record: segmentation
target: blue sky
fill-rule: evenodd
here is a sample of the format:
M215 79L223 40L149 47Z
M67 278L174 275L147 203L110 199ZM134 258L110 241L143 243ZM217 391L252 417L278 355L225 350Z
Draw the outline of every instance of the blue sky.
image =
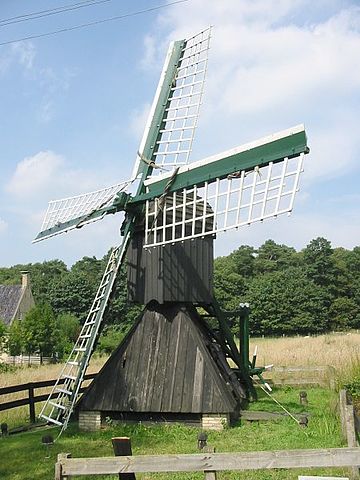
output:
M190 0L163 9L58 35L0 46L0 266L59 258L70 264L85 255L101 256L113 245L119 242L120 215L35 245L30 243L40 228L43 213L49 200L91 191L129 178L169 41L188 37L211 24L214 28L209 61L208 80L191 160L196 160L300 123L305 123L311 154L306 157L305 168L293 214L218 236L216 243L216 253L223 256L242 244L258 246L268 238L301 249L314 237L325 236L336 246L351 248L360 244L360 121L360 5L358 1L322 0L315 2L304 0ZM0 27L0 43L100 19L129 13L167 3L163 1L113 1L41 19ZM75 2L2 0L0 4L0 20Z

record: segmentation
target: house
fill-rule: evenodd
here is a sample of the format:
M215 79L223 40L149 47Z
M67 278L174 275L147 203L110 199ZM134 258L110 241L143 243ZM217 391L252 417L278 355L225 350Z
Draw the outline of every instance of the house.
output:
M21 285L0 285L0 321L2 321L9 327L16 318L20 320L24 318L26 314L35 304L31 289L29 273L25 271L21 272L22 276L22 281Z

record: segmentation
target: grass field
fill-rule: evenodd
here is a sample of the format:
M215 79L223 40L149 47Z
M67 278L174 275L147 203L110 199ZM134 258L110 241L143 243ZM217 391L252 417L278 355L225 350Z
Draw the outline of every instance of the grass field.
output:
M111 436L131 436L134 454L196 453L196 441L198 430L181 426L167 426L147 427L143 425L131 426L109 426L100 432L89 434L78 432L77 427L73 424L51 450L51 459L45 459L45 452L40 439L48 430L36 430L0 439L0 479L17 480L43 480L53 478L53 469L57 453L62 452L70 452L75 456L93 456L112 455ZM210 432L209 443L216 447L217 452L307 448L339 447L343 445L340 433L340 423L337 412L337 393L326 389L314 388L308 390L310 421L308 429L304 430L289 418L263 423L245 423L219 433ZM258 345L258 365L273 363L279 366L315 366L332 365L337 369L338 377L346 381L346 376L351 374L351 366L360 360L360 333L334 334L315 337L302 337L267 339L252 339L251 346ZM60 365L47 365L42 367L22 368L15 372L0 373L0 386L4 386L56 378L61 367ZM299 472L278 470L253 473L222 473L219 478L232 480L236 478L254 480L281 479L296 479ZM293 413L302 413L298 400L298 390L289 387L275 391L275 397ZM0 422L7 422L10 428L25 423L28 415L28 407L20 408L0 413ZM281 411L268 397L260 397L260 402L251 404L250 409L260 410ZM346 476L346 470L318 470L300 471L300 473ZM107 358L93 358L88 372L95 372L99 370ZM201 474L179 474L170 476L179 479L191 479L204 478ZM0 399L3 402L19 398L22 394L14 394ZM149 475L139 475L138 478L147 479ZM56 437L56 428L49 431ZM162 477L153 474L151 478Z
M86 434L78 431L76 425L72 425L51 449L50 458L45 459L45 450L41 443L41 438L46 432L56 436L57 429L39 430L16 435L0 439L0 478L8 480L45 480L53 478L53 470L58 452L71 452L74 457L97 456L112 456L111 436L129 436L132 440L134 454L197 453L197 439L198 429L179 425L167 426L123 425L109 426L99 432ZM308 391L309 405L305 409L311 413L308 429L302 429L289 417L276 421L253 423L246 422L220 432L209 432L208 443L216 448L217 452L247 451L285 449L338 447L343 445L341 438L340 425L336 410L337 394L328 390L313 387ZM346 476L346 469L303 469L294 471L223 472L219 475L220 479L275 480L295 480L300 473L305 474L332 475ZM287 408L294 413L301 413L303 409L298 402L299 393L297 389L287 388L275 391L276 398ZM156 478L193 479L203 479L203 474L175 474L152 475L148 474L138 475L139 479ZM271 400L260 393L259 403L252 404L251 408L272 411L280 411ZM109 479L118 477L102 477Z

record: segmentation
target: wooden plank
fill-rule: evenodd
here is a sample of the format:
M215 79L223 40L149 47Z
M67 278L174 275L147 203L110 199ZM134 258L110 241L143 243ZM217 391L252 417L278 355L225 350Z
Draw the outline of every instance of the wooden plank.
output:
M345 417L347 436L347 442L349 447L357 447L357 441L356 437L355 426L354 409L353 405L345 405Z
M332 477L326 476L328 477L318 476L304 476L300 475L302 476L298 476L298 480L349 480L349 478L347 477Z
M62 461L62 475L90 475L149 472L209 471L273 469L278 468L329 467L350 467L360 465L360 448L343 448L277 451L229 453L188 454L182 455L159 455L124 457L110 457L66 459Z
M200 349L197 346L196 348L195 369L193 383L193 392L192 405L191 410L201 412L202 398L203 394L204 376L204 359Z
M155 412L162 412L161 406L163 401L164 392L165 388L169 381L170 375L169 377L168 368L170 368L168 359L169 355L169 348L170 336L172 332L171 327L172 322L164 318L163 320L162 333L160 341L159 353L157 361L157 366L156 377L154 381L156 386L157 386L157 390L153 392L151 403L150 411Z
M47 387L55 385L58 379L50 379L52 380L47 380L36 382L31 382L23 384L9 386L0 388L0 396L12 393L23 391L27 391L31 386L35 389ZM93 379L98 373L93 373L85 375L84 380ZM66 379L60 379L58 384L63 384Z

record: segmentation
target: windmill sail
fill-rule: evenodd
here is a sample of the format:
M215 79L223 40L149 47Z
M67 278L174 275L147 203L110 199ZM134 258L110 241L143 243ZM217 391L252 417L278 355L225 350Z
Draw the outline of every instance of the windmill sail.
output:
M174 181L173 191L146 202L145 238L145 247L152 247L208 235L212 235L292 211L295 197L298 190L300 175L303 169L303 157L307 150L303 125L294 128L210 158L192 164L178 171L178 184L186 184L186 179L182 180L183 175L194 178L191 186L177 189ZM264 145L269 150L273 149L274 153L266 162L261 149ZM157 179L149 179L145 184L149 187L155 187ZM198 172L205 167L207 173L203 176ZM295 149L300 134L303 138ZM284 141L290 142L284 149ZM213 170L214 175L208 174Z
M165 169L187 164L189 160L204 90L208 59L208 55L211 33L211 27L182 42L174 74L171 79L171 83L165 108L159 122L160 128L154 143L151 156L148 160L154 162L154 164ZM156 114L155 108L158 103L160 93L166 80L166 72L171 68L170 61L170 55L175 44L171 44L169 50L152 108L149 115L148 121L135 166L133 176L137 175L140 162L144 153L144 147L145 141L148 137L148 132ZM153 173L159 172L160 168Z
M40 232L34 240L33 243L37 242L82 226L89 223L102 219L111 207L119 192L124 191L131 182L129 181L110 186L103 189L80 195L66 198L49 202Z
M146 169L147 175L159 172L164 168L187 164L191 151L204 89L211 29L209 28L186 40L173 42L170 46L140 147L131 179L106 188L85 194L53 201L49 203L41 229L34 242L40 241L95 221L100 220L108 213L113 213L112 205L117 195L136 179ZM153 170L154 165L162 168Z

